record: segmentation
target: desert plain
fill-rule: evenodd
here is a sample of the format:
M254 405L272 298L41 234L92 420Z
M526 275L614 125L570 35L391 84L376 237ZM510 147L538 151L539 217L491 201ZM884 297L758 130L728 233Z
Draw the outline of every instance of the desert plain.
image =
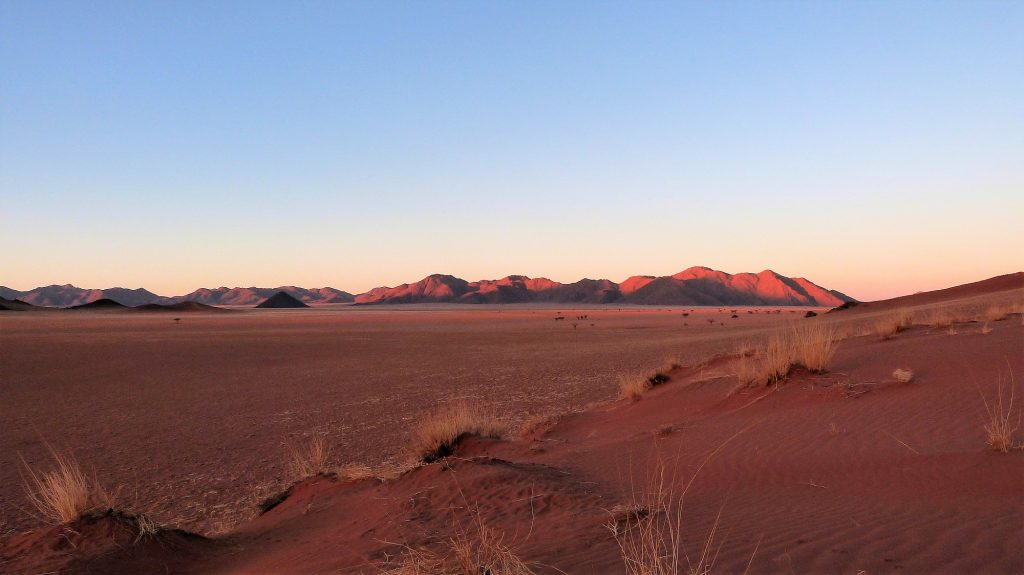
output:
M1024 568L1024 456L1018 431L1005 453L992 448L986 425L999 418L1019 427L1024 373L1023 275L1018 273L966 286L832 311L820 308L489 305L324 306L295 310L229 309L217 312L47 311L0 314L0 571L244 573L432 572L428 566L457 561L456 542L498 550L538 573L646 573L629 560L632 548L665 548L642 538L648 529L686 553L674 558L678 573L1020 573ZM125 539L114 514L72 527L47 527L26 500L26 471L49 466L54 451L71 455L114 495L112 507L130 516L141 514L160 527L156 534ZM742 373L761 359L773 335L825 329L836 347L821 370L797 365L772 381L743 380ZM489 431L469 430L449 452L426 464L415 447L424 422L440 411L467 404L487 417ZM313 474L299 477L292 460L314 443L324 449Z

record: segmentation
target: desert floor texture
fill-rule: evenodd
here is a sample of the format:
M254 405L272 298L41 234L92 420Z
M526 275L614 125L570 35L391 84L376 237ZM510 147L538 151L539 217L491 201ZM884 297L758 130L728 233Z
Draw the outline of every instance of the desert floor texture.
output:
M804 319L805 309L463 306L325 307L303 310L239 310L216 313L38 312L0 315L0 571L30 573L56 568L69 572L320 573L387 571L414 550L437 550L455 535L484 523L538 573L626 573L620 549L631 506L663 477L681 498L680 544L687 551L685 569L763 573L1020 573L1024 568L1024 450L996 453L985 444L986 403L1016 392L1015 418L1024 402L1024 324L1019 313L986 322L985 309L1024 302L1019 277L996 285L986 284L872 304ZM95 539L121 540L103 521L77 528L75 552L52 543L59 535L26 510L22 469L48 464L48 446L73 455L103 483L116 489L120 507L205 538L172 531L151 541L120 543L112 552ZM814 322L826 324L842 339L825 374L798 370L776 385L737 388L738 350L778 332ZM411 437L423 416L459 399L482 406L509 430L502 439L467 438L442 462L409 468ZM314 437L326 438L333 468L362 463L376 471L354 481L333 473L304 479L289 472L289 452ZM662 370L671 378L635 401L617 398L619 376ZM913 325L883 341L872 327L898 310L913 314ZM258 503L290 487L289 495L261 515ZM910 384L894 380L896 368L914 371ZM952 313L952 329L930 319Z

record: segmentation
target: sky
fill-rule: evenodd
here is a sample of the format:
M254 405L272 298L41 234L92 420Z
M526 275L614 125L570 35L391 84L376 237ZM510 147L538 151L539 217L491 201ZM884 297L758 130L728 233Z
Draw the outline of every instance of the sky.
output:
M571 282L584 277L620 280L636 274L668 275L698 264L733 273L771 269L869 300L946 287L1024 269L1024 2L385 2L40 2L0 0L0 242L4 247L0 284L23 290L59 282L92 288L143 287L167 296L215 286L330 286L356 293L444 272L471 280L521 274Z

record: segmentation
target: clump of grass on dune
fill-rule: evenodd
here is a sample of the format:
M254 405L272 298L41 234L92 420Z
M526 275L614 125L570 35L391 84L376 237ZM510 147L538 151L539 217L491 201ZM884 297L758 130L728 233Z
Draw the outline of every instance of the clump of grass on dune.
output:
M708 462L730 442L751 427L748 427L732 436L709 454L685 482L676 470L670 470L659 454L647 478L645 489L639 492L635 488L630 503L617 505L610 511L611 521L606 525L617 542L627 575L676 575L684 573L706 575L712 572L723 543L716 542L722 513L720 509L705 539L695 553L686 553L684 531L686 520L683 510L683 504L687 493ZM756 545L750 559L751 564L757 549Z
M1001 321L1005 319L1011 314L1019 311L1019 306L1004 304L999 305L993 305L987 308L981 316L988 322Z
M456 533L442 542L442 552L436 552L424 548L416 549L407 546L394 562L390 561L381 566L380 572L385 575L531 575L536 572L516 554L512 546L506 543L504 534L486 523L478 509L467 504L463 509L468 509L471 516L468 527L457 519L453 520Z
M790 331L779 331L769 336L765 343L756 350L751 357L741 355L736 364L736 374L741 388L760 384L765 385L776 383L787 376L794 367L801 366L814 373L825 372L836 351L839 342L835 329L830 325L822 323L795 324Z
M618 374L619 397L622 399L629 399L633 401L638 401L648 391L652 388L668 382L672 378L661 370L648 375L641 373Z
M1018 407L1016 419L1015 421L1013 409L1015 396L1013 376L1011 372L1008 398L1004 392L1001 378L997 385L997 395L995 400L991 405L979 388L979 394L981 395L986 413L986 421L983 427L985 431L988 445L997 452L1006 453L1012 450L1022 448L1014 442L1015 433L1019 429L1021 421L1021 411Z
M913 322L913 315L909 310L901 309L891 315L876 320L874 324L874 332L878 335L881 340L887 340L911 326Z
M50 452L54 461L53 467L46 471L34 469L22 458L22 478L29 502L37 513L46 520L58 524L69 523L91 512L112 506L113 496L105 490L95 477L87 475L76 460L71 456L62 454L51 448Z
M426 416L420 423L414 434L413 452L416 457L426 463L431 463L452 454L460 441L466 437L475 435L484 437L499 438L505 433L505 426L500 423L495 416L466 401L458 401Z
M638 373L632 373L628 374L618 374L619 397L625 399L629 399L633 401L638 401L652 387L647 378Z
M793 326L792 349L792 364L801 365L813 373L821 373L827 371L827 366L834 356L838 345L835 329L829 325L821 323L815 324L801 324Z
M324 434L316 434L304 444L291 446L290 450L289 471L293 477L300 479L328 472L327 464L331 449Z

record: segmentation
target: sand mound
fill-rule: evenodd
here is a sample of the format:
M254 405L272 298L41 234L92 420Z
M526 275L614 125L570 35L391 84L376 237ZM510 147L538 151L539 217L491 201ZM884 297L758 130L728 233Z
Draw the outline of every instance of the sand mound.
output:
M105 513L87 516L68 524L13 536L0 541L0 571L7 574L70 573L136 573L179 572L187 565L199 560L202 554L214 550L218 545L199 536L178 530L159 530L155 533L142 533L140 518L111 511Z
M72 306L66 309L75 310L110 310L127 309L127 306L108 298L103 298L84 304Z
M308 305L285 292L280 291L254 307L259 308L305 308L309 307Z
M229 311L221 308L192 301L185 301L173 304L150 304L139 306L133 309L140 311L161 312L218 312Z

